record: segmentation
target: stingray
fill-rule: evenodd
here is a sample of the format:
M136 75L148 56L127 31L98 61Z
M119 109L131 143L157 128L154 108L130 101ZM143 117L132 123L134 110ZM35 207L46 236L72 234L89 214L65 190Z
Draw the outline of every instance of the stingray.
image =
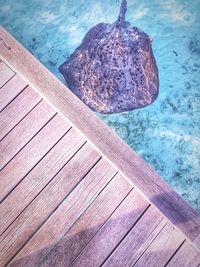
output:
M125 20L125 15L127 8L127 0L122 0L120 11L118 18L113 24L104 23L100 23L93 27L87 32L80 45L59 68L60 72L64 77L70 90L74 93L89 107L96 112L108 114L123 112L145 107L153 102L157 98L159 85L158 70L152 49L152 39L144 32L138 28L133 26Z

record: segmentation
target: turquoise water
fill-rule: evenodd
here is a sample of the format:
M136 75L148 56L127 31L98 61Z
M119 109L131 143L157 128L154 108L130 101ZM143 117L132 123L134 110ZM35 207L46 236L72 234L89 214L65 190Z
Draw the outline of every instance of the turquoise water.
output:
M155 39L153 43L154 54L158 64L160 81L160 92L157 100L151 105L140 110L113 115L99 115L108 125L136 151L178 192L196 209L200 211L200 77L200 0L194 0L150 0L128 0L128 7L126 19L134 25L140 28ZM112 22L116 20L119 9L120 1L112 0L56 0L18 0L15 4L14 0L0 0L0 23L60 79L65 82L58 71L59 67L80 43L89 28L100 22Z

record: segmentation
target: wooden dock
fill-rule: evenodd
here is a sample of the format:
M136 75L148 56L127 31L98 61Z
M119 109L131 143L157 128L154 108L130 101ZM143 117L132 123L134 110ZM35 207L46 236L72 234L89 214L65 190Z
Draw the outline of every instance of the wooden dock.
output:
M134 266L149 267L174 266L187 267L200 266L200 215L188 204L131 149L120 139L91 111L8 33L0 27L0 182L0 266L62 266L93 267L104 266L123 267Z

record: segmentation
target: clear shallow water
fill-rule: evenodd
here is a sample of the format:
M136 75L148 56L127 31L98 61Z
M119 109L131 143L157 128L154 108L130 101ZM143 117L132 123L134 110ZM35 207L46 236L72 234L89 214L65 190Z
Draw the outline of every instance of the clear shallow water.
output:
M151 0L128 0L128 8L125 20L140 28L152 37L156 37L153 44L154 53L159 70L160 84L160 92L157 100L151 105L142 109L114 115L99 115L108 125L136 151L178 192L196 209L200 211L200 29L200 0L194 0ZM0 23L60 79L65 82L58 71L59 67L80 43L89 28L100 22L112 22L116 20L119 11L120 1L112 0L56 0L19 0L14 4L14 0L0 0Z

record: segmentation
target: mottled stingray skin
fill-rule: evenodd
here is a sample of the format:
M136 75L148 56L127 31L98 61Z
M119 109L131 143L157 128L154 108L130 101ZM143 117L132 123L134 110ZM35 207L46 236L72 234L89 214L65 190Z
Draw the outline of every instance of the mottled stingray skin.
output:
M152 40L148 35L136 27L132 27L129 22L125 22L125 15L127 7L127 2L123 0L121 5L119 17L113 24L100 23L90 29L83 39L81 44L74 52L65 63L60 66L59 70L64 77L70 89L88 106L94 111L102 113L115 113L127 111L144 107L152 103L157 97L159 84L158 75L158 71L151 47Z

